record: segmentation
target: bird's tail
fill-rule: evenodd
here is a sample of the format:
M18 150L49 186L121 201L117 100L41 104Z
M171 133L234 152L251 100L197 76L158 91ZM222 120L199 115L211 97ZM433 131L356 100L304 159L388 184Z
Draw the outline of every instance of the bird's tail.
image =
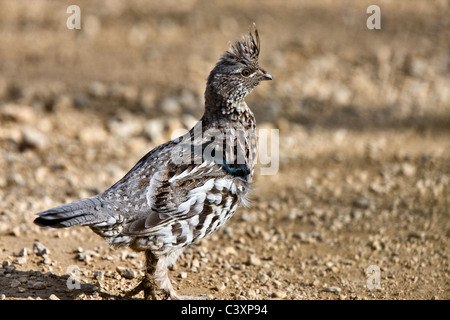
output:
M42 227L58 228L62 228L80 225L91 225L99 222L99 217L95 214L97 210L100 210L101 206L101 202L96 196L75 202L63 205L36 214L40 216L34 220L34 223Z

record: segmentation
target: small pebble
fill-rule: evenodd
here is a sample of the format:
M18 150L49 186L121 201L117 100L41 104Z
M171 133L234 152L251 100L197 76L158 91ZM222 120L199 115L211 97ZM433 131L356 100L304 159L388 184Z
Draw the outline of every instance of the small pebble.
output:
M408 233L408 239L417 238L415 239L423 240L425 237L425 233L416 231L412 231Z
M356 199L352 201L353 206L358 208L365 209L369 208L370 204L370 202L367 198L363 197L361 197Z
M102 271L94 271L93 276L96 279L100 281L104 279L104 272Z
M38 290L42 290L46 288L46 286L44 282L38 281L39 282L35 282L32 286L32 288Z
M27 257L25 256L20 256L22 257L18 257L14 260L14 264L15 263L19 265L22 265L26 263L27 261Z
M22 128L22 140L23 138L22 144L26 147L33 148L41 150L43 150L47 148L49 144L49 141L47 137L42 133L36 129L34 128L26 126Z
M10 287L12 288L16 288L21 284L20 281L19 281L16 279L12 279L10 283Z
M45 246L38 242L35 242L33 245L33 251L36 255L41 256L42 256L46 254L50 254L50 252Z
M260 272L262 273L259 273L257 277L261 282L263 284L267 283L270 279L268 275L264 273Z
M272 297L275 298L279 299L283 299L287 296L286 292L282 291L276 291L272 293Z
M403 163L401 166L401 171L403 175L407 177L411 177L415 175L416 173L416 167L414 165L407 163Z
M259 266L261 265L261 260L254 254L250 254L248 257L247 263L248 265Z
M132 269L120 267L118 266L116 269L116 270L123 278L128 279L132 279L136 278L136 272Z
M325 287L324 286L323 291L328 292L332 292L339 293L341 292L341 288L332 286L330 287Z
M99 255L99 254L91 250L86 250L77 254L77 259L80 261L90 262L91 261L93 257L98 257Z
M220 283L214 288L215 290L220 292L225 290L226 289L226 285L222 282Z
M19 251L18 256L21 257L27 257L28 254L27 249L28 248L23 248Z

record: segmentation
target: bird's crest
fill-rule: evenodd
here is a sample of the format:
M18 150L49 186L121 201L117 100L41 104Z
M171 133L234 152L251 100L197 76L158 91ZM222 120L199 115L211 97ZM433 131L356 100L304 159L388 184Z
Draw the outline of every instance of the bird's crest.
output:
M260 48L260 41L258 31L254 23L248 35L244 35L241 39L230 45L230 50L226 51L222 57L222 61L230 63L234 63L239 61L246 63L253 63L257 61L259 56Z

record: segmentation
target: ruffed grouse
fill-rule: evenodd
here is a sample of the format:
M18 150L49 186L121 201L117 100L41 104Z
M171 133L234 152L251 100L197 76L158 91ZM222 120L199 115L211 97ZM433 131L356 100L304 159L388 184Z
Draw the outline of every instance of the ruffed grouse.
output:
M88 226L114 247L126 246L138 251L145 251L146 261L145 275L141 283L124 296L129 298L143 290L145 299L156 299L161 292L163 298L179 299L188 297L176 295L168 276L168 267L176 261L184 247L209 235L229 220L241 203L246 206L254 169L256 150L255 117L244 101L245 96L263 80L272 80L273 76L258 65L260 46L258 33L255 29L235 43L222 56L208 77L205 95L205 112L200 121L186 134L155 148L146 155L119 181L107 190L95 196L38 213L38 217L33 221L39 226L57 228L76 226Z

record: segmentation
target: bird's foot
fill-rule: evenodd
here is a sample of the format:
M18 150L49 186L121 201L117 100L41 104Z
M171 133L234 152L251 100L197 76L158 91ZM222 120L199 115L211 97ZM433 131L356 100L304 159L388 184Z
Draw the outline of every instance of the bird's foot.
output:
M129 299L138 294L142 291L144 292L144 299L147 300L156 300L157 298L156 292L157 288L157 286L154 280L146 276L144 276L143 280L134 288L126 292L124 296L125 299Z

